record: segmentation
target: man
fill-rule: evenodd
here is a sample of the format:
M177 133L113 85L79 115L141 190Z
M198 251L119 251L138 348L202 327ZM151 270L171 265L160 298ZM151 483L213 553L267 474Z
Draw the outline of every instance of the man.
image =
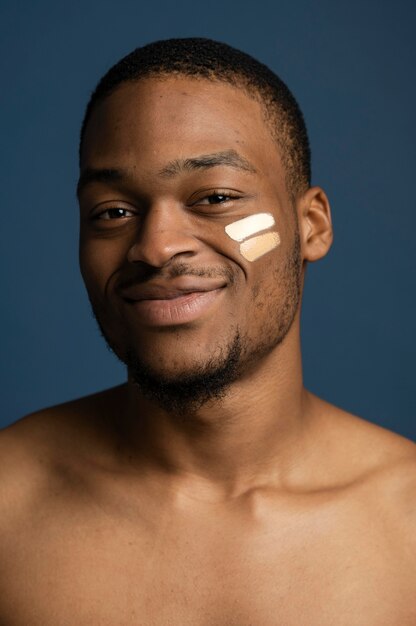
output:
M333 241L329 206L324 190L310 186L309 146L302 116L289 90L266 66L225 45L200 38L158 42L137 50L114 66L99 84L90 101L83 126L80 149L81 269L96 318L110 347L127 366L127 384L28 416L1 433L0 623L9 626L113 625L272 626L408 626L416 624L415 447L411 442L323 402L303 388L299 332L300 301L306 264L324 257Z

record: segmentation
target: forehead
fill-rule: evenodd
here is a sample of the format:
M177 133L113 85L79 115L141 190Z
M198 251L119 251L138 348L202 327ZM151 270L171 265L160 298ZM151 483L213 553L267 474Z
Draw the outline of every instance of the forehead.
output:
M281 169L281 161L278 147L271 134L270 127L265 120L262 105L242 89L222 82L182 77L170 78L146 78L133 83L124 83L112 94L96 105L86 127L81 158L81 167L104 167L112 165L131 166L132 159L144 169L161 168L166 162L195 155L233 149L253 163L259 172L277 174L276 168Z

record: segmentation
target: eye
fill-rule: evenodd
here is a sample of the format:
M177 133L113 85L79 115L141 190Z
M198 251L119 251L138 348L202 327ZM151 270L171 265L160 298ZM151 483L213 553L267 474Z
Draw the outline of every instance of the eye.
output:
M225 203L238 198L238 196L232 195L225 193L215 192L203 197L195 202L195 205L216 205Z
M128 209L120 207L113 207L115 208L110 208L103 211L96 215L94 219L107 220L117 220L115 219L134 217L134 212Z
M208 201L208 204L220 204L229 200L230 198L231 197L224 195L226 194L213 194L209 196L205 199Z

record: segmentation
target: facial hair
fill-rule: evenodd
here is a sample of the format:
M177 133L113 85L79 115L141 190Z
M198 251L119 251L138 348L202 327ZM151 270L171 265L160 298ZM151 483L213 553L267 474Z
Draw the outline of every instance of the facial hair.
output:
M126 362L131 379L139 388L141 393L166 411L180 415L193 413L209 401L218 401L226 395L226 391L239 376L239 372L242 349L241 333L237 330L226 349L219 346L214 356L202 365L196 364L191 372L183 373L174 378L165 376L155 371L140 359L134 351L128 350Z
M146 363L135 349L127 347L124 356L120 356L120 350L115 350L100 321L98 313L92 302L93 312L101 332L109 347L127 366L130 380L139 388L141 394L169 413L180 415L192 414L205 404L223 399L234 382L243 376L247 369L269 353L284 340L292 324L299 306L301 287L301 272L302 268L299 233L296 229L294 242L283 268L275 268L274 277L285 296L276 311L271 311L264 326L261 339L254 346L252 340L236 325L233 329L233 334L227 346L216 346L211 357L204 364L196 363L192 371L182 372L173 377L155 370ZM184 265L173 270L175 276L193 273ZM199 270L198 275L210 275L204 273ZM257 294L253 293L254 300Z

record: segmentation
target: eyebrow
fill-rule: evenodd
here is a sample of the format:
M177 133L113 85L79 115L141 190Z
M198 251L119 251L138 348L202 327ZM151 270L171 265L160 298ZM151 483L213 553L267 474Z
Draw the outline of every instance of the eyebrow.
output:
M223 151L210 154L206 154L195 157L183 159L175 159L169 163L158 172L160 176L167 178L172 177L184 171L191 171L201 169L206 169L218 166L226 166L252 173L257 173L255 167L246 159L240 155L234 149Z
M254 166L246 159L240 155L234 149L182 159L175 159L158 171L158 175L164 178L171 178L185 171L192 171L202 169L207 169L219 166L226 166L254 174L258 172ZM94 182L98 182L111 183L120 181L127 177L127 171L119 169L107 168L100 169L90 168L86 168L80 175L77 186L77 195L88 185Z

